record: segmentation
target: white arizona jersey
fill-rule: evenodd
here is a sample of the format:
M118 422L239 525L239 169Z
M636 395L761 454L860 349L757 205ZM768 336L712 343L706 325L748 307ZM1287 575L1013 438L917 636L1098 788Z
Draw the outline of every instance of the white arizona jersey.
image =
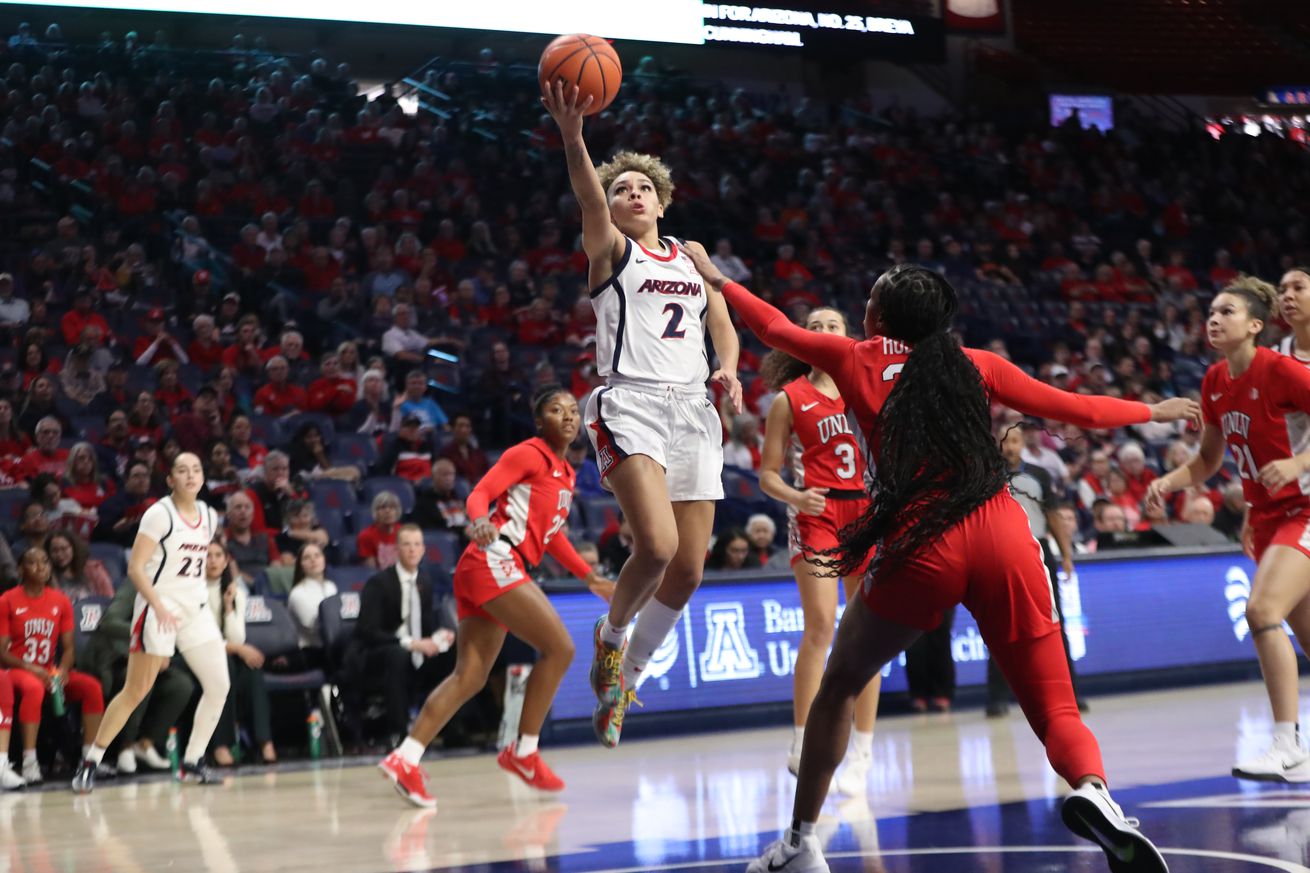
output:
M152 581L159 596L167 596L184 605L203 605L208 601L205 567L209 546L217 534L217 514L202 501L196 501L197 517L193 525L181 516L171 497L165 497L147 509L141 520L138 531L156 541L157 545L146 564L146 574Z
M1294 351L1295 335L1289 335L1285 337L1277 344L1276 349L1281 354L1291 357L1304 365L1310 368L1310 360Z
M624 253L610 280L591 292L591 300L597 319L597 373L602 377L618 376L639 381L682 385L705 384L710 374L705 344L705 326L709 293L688 255L680 249L676 240L666 237L667 254L653 252L627 238Z

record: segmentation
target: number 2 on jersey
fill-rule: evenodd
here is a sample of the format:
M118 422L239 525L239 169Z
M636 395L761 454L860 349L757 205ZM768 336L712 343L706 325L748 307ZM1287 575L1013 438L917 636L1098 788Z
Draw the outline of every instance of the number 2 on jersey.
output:
M665 339L676 338L683 338L687 335L685 329L680 329L679 325L684 315L684 309L680 304L671 302L665 305L663 309L664 313L671 313L671 316L661 337Z

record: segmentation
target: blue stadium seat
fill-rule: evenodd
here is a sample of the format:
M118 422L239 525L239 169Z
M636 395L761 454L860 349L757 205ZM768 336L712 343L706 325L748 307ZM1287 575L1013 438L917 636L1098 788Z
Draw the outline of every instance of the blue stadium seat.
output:
M357 562L357 537L355 533L343 532L339 538L333 540L333 544L331 548L335 550L336 563L340 565L349 565Z
M355 490L349 483L339 479L321 478L310 482L308 486L309 494L315 505L316 509L330 508L335 509L344 515L353 511L357 501Z
M351 566L335 566L328 571L327 575L337 586L339 590L343 592L360 590L368 579L378 571L372 568L358 565Z
M339 672L359 614L359 592L348 589L337 576L335 580L341 593L326 598L319 604L319 631L324 644L326 674L333 680Z
M332 444L331 453L332 463L341 465L356 464L367 470L371 469L376 462L378 457L377 442L373 437L366 434L352 433L340 433Z
M278 435L276 419L271 416L255 413L251 413L249 417L252 428L252 441L267 446L271 448L278 445Z
M120 546L110 543L98 543L92 542L89 547L90 557L103 563L111 578L116 589L126 577L126 567L127 557L124 549Z
M440 530L430 530L424 532L425 551L425 559L451 573L461 554L460 543L460 537L452 531Z
M288 443L296 434L301 427L309 423L317 424L325 445L332 445L335 439L335 425L333 420L330 416L320 413L307 413L292 414L278 422L278 430L281 443Z
M246 609L246 641L266 656L265 685L270 692L299 693L303 695L307 711L316 706L320 709L331 741L336 745L339 735L335 724L325 671L318 669L281 673L268 668L268 663L281 656L292 654L298 647L298 634L293 620L284 603L279 599L257 596L249 597Z
M730 467L725 467L722 474L722 479L725 496L749 502L762 501L767 499L760 488L758 476L752 472Z
M416 500L414 489L410 481L398 476L375 476L364 480L361 484L361 502L371 507L373 499L380 492L389 491L397 495L400 500L403 512L407 513L413 510Z
M315 511L320 524L329 535L331 543L338 543L346 532L345 514L340 508L326 505L316 500Z
M74 616L74 646L78 652L83 651L89 640L91 635L96 629L110 602L110 598L101 596L90 596L77 601L73 604Z
M0 527L11 540L17 536L19 524L21 520L23 507L29 501L29 491L25 488L6 488L0 490Z

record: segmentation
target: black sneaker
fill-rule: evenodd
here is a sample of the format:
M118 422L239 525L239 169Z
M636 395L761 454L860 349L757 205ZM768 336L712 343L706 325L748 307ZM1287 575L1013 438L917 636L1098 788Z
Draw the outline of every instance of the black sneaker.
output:
M71 783L72 791L76 794L88 794L93 791L95 783L97 765L91 761L85 759L79 763Z
M179 782L206 785L215 785L222 784L222 777L215 773L202 761L195 764L183 762L177 772L175 777Z

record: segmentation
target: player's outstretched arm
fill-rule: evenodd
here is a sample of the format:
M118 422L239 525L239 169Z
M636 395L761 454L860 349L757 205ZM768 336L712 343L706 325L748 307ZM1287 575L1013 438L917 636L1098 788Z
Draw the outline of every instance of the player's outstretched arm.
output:
M1158 509L1163 507L1165 497L1175 491L1203 484L1219 471L1223 462L1225 443L1222 431L1214 425L1207 423L1204 427L1198 453L1186 463L1151 482L1144 500L1147 506Z
M566 89L563 80L557 80L542 98L543 103L560 128L571 184L581 209L584 250L593 264L603 264L609 269L623 256L624 237L612 222L606 195L586 147L582 133L584 113L595 99L590 95L580 101L578 86L570 85ZM607 277L596 276L593 267L592 283Z
M843 376L852 360L851 351L856 342L848 337L809 331L792 323L781 311L752 295L750 291L727 278L709 258L704 248L699 243L687 242L685 249L707 284L720 293L756 336L769 346L792 355L832 375L841 385Z

